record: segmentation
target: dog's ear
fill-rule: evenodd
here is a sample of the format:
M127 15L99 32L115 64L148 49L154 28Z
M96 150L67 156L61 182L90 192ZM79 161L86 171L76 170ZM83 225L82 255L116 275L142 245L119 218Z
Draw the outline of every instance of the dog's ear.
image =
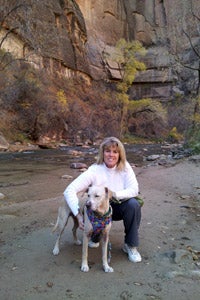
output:
M86 189L83 190L79 193L83 196L84 194L88 194L89 188L93 185L89 185Z
M112 191L106 187L105 188L105 192L107 197L110 199L112 198Z
M85 193L88 193L89 189L92 185L91 183L85 191Z

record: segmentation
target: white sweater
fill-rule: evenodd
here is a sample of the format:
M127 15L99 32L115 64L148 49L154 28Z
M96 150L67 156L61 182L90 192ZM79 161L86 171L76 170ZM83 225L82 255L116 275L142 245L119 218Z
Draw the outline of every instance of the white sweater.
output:
M135 174L132 168L128 162L126 162L125 170L121 171L117 171L116 167L112 168L107 168L104 163L100 165L94 164L89 167L85 172L80 175L68 185L64 192L64 196L72 212L76 216L78 213L79 207L77 193L85 190L91 185L102 185L109 188L113 192L115 192L116 199L120 200L122 199L129 198L137 196L139 191L138 184Z

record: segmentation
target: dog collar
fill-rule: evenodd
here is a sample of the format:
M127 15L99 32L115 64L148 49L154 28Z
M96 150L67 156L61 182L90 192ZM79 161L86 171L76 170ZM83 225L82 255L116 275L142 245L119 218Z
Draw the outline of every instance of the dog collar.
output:
M107 212L103 215L102 215L95 211L92 211L92 210L88 208L88 210L91 210L93 214L99 218L105 218L112 215L112 208L110 205L109 208Z

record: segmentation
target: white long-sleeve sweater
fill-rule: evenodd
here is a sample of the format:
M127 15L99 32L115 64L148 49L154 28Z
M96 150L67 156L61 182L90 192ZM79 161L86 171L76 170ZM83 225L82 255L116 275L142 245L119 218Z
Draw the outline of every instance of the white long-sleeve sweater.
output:
M79 207L77 193L85 190L91 185L102 185L109 188L113 192L115 192L116 199L120 200L122 199L129 198L137 196L139 191L138 184L135 174L132 168L128 162L126 162L125 169L126 170L120 171L115 167L113 168L107 168L104 163L100 165L94 164L89 167L85 172L80 175L68 185L64 192L64 196L72 212L76 216L78 213Z

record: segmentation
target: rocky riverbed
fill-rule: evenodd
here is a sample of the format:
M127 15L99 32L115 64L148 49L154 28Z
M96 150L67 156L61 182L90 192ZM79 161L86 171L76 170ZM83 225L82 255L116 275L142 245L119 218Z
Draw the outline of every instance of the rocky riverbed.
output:
M123 242L123 227L121 222L114 222L111 231L112 254L111 263L115 273L105 274L101 266L101 249L89 249L89 258L90 270L87 274L80 272L81 254L81 247L73 245L70 223L62 238L61 253L58 257L53 256L52 251L56 237L51 231L56 219L58 206L64 189L71 180L80 174L80 169L70 168L70 163L79 162L88 165L93 162L96 154L95 148L85 156L77 152L69 152L52 156L43 153L43 157L35 153L24 153L22 158L19 153L7 153L10 157L0 158L0 193L5 196L0 199L0 293L2 299L30 300L41 299L121 299L148 300L152 299L167 300L174 298L182 300L190 299L198 300L200 292L200 241L199 237L200 225L200 158L195 156L174 160L168 157L169 153L165 153L165 164L162 156L144 163L135 160L128 150L128 156L136 174L139 182L141 193L145 201L142 211L142 221L140 231L140 250L143 260L138 264L130 263L121 249ZM142 155L146 152L147 156L160 154L155 152L150 154L143 146Z

